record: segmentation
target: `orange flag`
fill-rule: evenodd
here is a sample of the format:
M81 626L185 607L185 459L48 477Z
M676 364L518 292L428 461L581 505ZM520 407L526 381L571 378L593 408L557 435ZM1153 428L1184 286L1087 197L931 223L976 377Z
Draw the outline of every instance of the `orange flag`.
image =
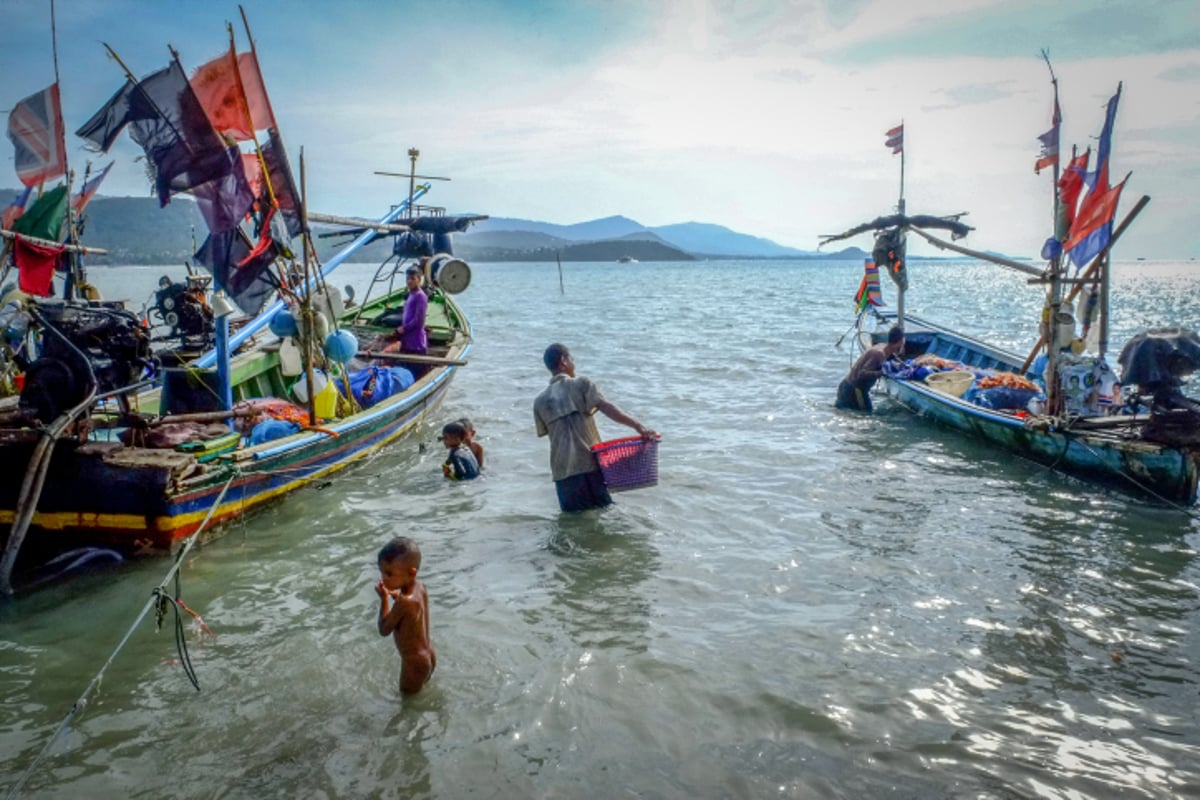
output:
M245 108L249 108L253 129L258 130L276 127L254 53L243 53L237 56L236 73L231 51L199 67L189 81L216 132L240 141L253 139L253 133L247 122ZM237 80L240 73L241 87Z

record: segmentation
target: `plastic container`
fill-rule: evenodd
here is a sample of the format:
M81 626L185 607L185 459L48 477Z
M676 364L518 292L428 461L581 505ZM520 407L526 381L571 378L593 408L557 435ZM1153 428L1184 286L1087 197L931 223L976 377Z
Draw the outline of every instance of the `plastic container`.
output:
M925 378L927 385L941 392L957 397L961 397L976 379L974 373L969 371L949 371L945 372L932 373Z
M336 386L323 371L313 370L314 410L318 417L328 419L336 417L336 406L338 394ZM307 404L308 398L306 379L302 378L292 386L292 393L301 404Z
M605 483L610 492L624 491L653 486L658 483L658 446L661 436L649 441L636 436L602 442L592 446L591 450L596 456Z

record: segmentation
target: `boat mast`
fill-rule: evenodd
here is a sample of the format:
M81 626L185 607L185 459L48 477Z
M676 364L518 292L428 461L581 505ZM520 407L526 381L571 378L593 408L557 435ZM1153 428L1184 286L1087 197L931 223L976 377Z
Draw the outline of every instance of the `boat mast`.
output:
M69 245L78 245L78 237L75 225L75 218L71 196L72 174L69 164L69 158L65 140L65 120L60 120L57 143L63 159L64 178L67 187L66 226ZM76 288L86 281L83 270L80 253L76 250L69 250L70 269L66 277L64 288L64 300L72 299ZM56 87L59 93L59 108L61 112L61 87L57 49L55 1L51 0L50 6L52 45L52 55Z
M1058 317L1063 301L1063 273L1064 269L1061 248L1057 248L1050 261L1050 282L1046 307L1043 316L1047 354L1047 364L1044 377L1046 388L1048 410L1052 416L1060 411L1061 401L1057 377L1058 348L1056 343ZM1060 161L1056 154L1053 168L1051 229L1057 237L1057 224L1059 217L1060 196L1058 187L1060 175ZM1057 137L1061 131L1061 122L1057 80L1045 49L1040 52L1050 74L1054 95L1054 116L1053 121Z
M902 217L905 213L904 182L905 166L905 150L903 138L904 121L902 117L900 126L901 130L901 137L900 153L901 157L899 195L897 207L899 213ZM905 316L905 290L898 286L897 299L897 325L903 327Z

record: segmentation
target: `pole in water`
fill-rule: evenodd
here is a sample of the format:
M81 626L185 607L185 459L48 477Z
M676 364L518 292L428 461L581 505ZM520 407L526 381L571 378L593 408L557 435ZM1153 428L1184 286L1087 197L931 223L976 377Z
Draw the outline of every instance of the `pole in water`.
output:
M556 258L558 265L558 270L560 281L560 294L565 294L565 290L563 280L563 276L561 260L560 253L556 250Z

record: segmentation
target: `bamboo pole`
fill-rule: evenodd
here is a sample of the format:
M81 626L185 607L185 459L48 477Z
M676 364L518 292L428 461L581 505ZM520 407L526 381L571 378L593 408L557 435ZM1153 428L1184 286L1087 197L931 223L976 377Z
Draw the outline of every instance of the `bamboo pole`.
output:
M464 366L468 363L467 360L446 358L419 354L383 352L377 351L361 351L356 353L356 357L364 359L374 359L436 365Z
M65 244L17 233L6 229L0 229L0 237L7 239L14 239L19 238L24 241L42 247L62 248L67 252L75 252L83 254L108 255L108 250L101 248L90 247L79 245Z

